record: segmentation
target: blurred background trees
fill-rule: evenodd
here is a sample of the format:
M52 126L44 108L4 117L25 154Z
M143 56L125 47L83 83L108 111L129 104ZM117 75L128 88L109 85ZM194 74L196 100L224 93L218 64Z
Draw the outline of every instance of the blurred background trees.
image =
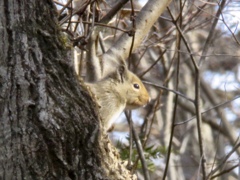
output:
M132 171L137 172L139 179L147 179L144 171L148 171L151 179L176 179L180 180L201 178L236 179L238 175L239 153L240 103L239 97L240 87L240 76L239 9L240 3L236 1L227 1L173 0L163 14L157 18L156 22L146 34L140 44L136 33L139 29L144 28L135 25L137 16L143 12L142 8L151 1L113 1L109 0L101 1L54 0L59 14L59 22L63 30L68 36L74 48L73 54L76 72L80 76L86 79L93 79L94 73L89 66L96 66L100 68L108 63L106 58L100 58L114 46L118 45L119 39L124 35L131 38L130 55L126 60L130 69L140 77L148 88L152 99L151 103L144 108L127 113L134 123L133 127L141 141L143 152L136 147L134 133L129 133L129 126L124 113L115 124L115 129L109 135L113 142L118 147L123 158L132 162L131 167ZM114 50L115 56L122 56L120 49L119 54ZM145 156L144 160L139 157L142 152ZM144 161L147 165L147 170L143 168ZM153 16L149 14L149 21ZM136 41L137 47L133 47Z

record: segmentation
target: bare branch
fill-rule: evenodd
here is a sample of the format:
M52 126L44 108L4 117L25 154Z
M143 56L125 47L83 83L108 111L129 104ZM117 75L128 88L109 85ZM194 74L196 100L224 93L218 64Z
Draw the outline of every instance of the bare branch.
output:
M221 16L222 11L224 8L226 1L227 0L222 0L221 4L220 5L216 14L216 16L212 24L212 27L210 28L210 32L206 40L202 53L202 55L199 61L199 65L201 66L201 65L205 59L205 55L206 56L212 41L214 37L215 28L217 24L220 14Z
M148 171L146 161L144 155L144 150L143 150L141 142L133 126L132 125L132 129L131 129L134 140L136 144L137 149L142 165L143 172L145 180L150 180L149 172ZM129 124L134 124L130 121L132 121L131 117L127 116L126 117L127 119Z
M202 124L201 105L200 103L201 99L200 92L200 71L195 59L194 58L191 54L191 50L183 33L181 30L181 29L174 18L169 8L168 9L168 10L179 33L186 47L190 54L191 59L194 66L195 74L195 100L194 102L196 111L196 115L198 132L199 147L200 151L201 159L202 171L203 179L205 179L206 175L205 168L205 164L206 162L204 152L202 136L202 132L201 128Z
M148 1L146 5L145 5L137 16L136 19L136 29L135 38L134 42L133 51L140 45L142 41L153 25L166 8L171 1L172 0L150 0L152 1ZM132 40L133 39L129 38L128 34L123 34L113 46L107 51L105 55L103 55L103 59L105 58L107 59L115 54L119 54L121 56L115 58L125 59L128 57L131 45Z
M237 141L239 141L237 138L236 143L237 143L232 149L225 157L219 164L219 166L218 166L213 170L209 173L208 178L211 178L214 174L215 173L219 170L224 166L226 162L233 153L240 147L240 143ZM219 174L224 174L222 173L221 173Z

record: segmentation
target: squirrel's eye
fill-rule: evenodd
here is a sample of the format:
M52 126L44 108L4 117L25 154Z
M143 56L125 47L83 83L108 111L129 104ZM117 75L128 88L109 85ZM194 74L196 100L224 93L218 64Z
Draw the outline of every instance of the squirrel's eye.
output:
M133 86L135 89L139 89L140 88L139 84L135 83L134 82Z

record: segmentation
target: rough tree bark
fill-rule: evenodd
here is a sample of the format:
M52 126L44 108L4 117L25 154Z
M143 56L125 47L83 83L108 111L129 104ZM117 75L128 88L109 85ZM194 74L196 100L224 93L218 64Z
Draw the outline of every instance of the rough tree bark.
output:
M56 22L54 6L51 0L24 0L20 1L10 0L2 0L0 6L0 90L0 179L134 179L135 176L132 176L119 159L116 151L109 142L107 137L102 134L100 130L101 126L98 120L99 119L94 109L95 106L84 86L80 85L74 73L73 68L72 61L68 58L66 44L63 37L60 32Z

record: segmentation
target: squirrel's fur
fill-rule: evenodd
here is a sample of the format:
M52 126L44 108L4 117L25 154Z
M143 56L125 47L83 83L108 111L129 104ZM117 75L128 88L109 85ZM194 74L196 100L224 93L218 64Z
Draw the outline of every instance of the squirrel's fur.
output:
M115 72L112 73L102 80L94 83L86 83L90 88L92 92L96 97L97 102L100 107L99 111L104 123L104 127L108 130L112 125L114 120L126 109L134 109L142 106L148 103L150 99L149 95L145 87L139 78L134 74L126 68L126 65L120 65Z

